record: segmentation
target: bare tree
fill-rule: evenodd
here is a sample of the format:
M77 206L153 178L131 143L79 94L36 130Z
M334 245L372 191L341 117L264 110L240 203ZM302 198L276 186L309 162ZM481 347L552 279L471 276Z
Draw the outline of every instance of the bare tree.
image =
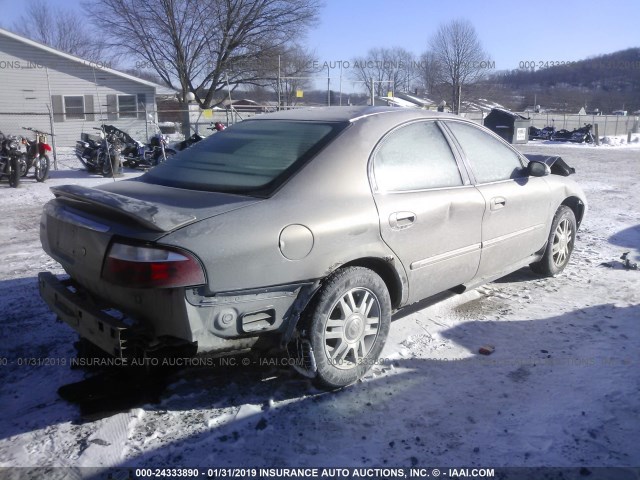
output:
M111 63L112 58L104 58L104 46L87 28L87 24L77 13L70 10L59 8L53 8L43 0L30 0L27 4L26 13L15 22L13 28L17 33L62 51L88 60L105 64Z
M461 87L480 79L489 56L484 52L475 29L468 20L455 20L449 23L441 25L436 33L430 40L430 48L441 69L443 80L450 85L452 93L452 104L454 111L458 113L459 94Z
M392 48L376 48L369 50L366 57L353 59L353 79L365 85L370 96L386 96L386 92L400 90L410 90L417 76L416 65L417 63L413 54L400 47Z
M435 86L442 80L442 70L439 62L433 52L427 51L420 56L418 63L418 71L417 76L422 87L427 95L432 94Z
M158 74L166 85L181 90L183 100L189 92L194 93L198 104L205 108L222 102L224 96L219 93L228 86L233 87L243 84L254 85L264 83L264 64L273 64L273 60L292 39L300 37L318 18L319 0L97 0L91 3L95 25L107 36L109 43Z

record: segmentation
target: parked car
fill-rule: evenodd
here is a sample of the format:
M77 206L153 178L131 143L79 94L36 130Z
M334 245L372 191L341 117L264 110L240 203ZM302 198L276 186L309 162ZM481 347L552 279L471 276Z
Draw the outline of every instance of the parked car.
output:
M90 188L72 185L51 188L56 198L46 204L41 221L42 248L62 265L70 277L62 280L47 271L39 274L40 293L53 311L88 340L113 356L156 355L181 345L191 354L210 351L219 354L272 347L285 349L302 362L297 366L326 387L340 387L358 380L378 359L388 334L392 312L419 300L450 289L458 293L528 265L543 275L557 275L567 266L586 207L584 193L569 176L574 171L557 156L525 157L485 127L452 115L413 109L358 107L332 107L289 111L255 116L207 138L137 178Z

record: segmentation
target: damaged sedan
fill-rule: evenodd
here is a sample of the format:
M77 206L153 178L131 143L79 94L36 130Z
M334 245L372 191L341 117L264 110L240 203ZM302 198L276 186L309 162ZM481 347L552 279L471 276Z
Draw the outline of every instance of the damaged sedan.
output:
M163 355L176 349L194 356L204 352L222 355L251 350L282 349L301 361L299 369L329 388L347 385L362 377L381 355L394 310L449 289L459 293L528 265L539 274L552 276L561 272L569 262L578 228L586 212L585 194L570 177L573 170L558 157L524 156L486 128L456 116L414 109L363 107L333 107L286 111L253 117L206 139L137 178L90 188L70 185L51 188L55 196L43 209L40 235L44 250L63 266L68 275L60 278L46 271L39 274L40 293L52 310L87 340L111 356Z

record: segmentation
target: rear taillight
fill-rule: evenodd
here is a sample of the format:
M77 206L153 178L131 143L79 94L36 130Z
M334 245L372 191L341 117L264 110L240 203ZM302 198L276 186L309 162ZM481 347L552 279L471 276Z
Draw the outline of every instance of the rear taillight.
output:
M199 285L206 283L204 272L198 260L190 253L173 248L132 245L117 242L112 244L106 258L102 273L102 278L111 283L132 288L169 288Z

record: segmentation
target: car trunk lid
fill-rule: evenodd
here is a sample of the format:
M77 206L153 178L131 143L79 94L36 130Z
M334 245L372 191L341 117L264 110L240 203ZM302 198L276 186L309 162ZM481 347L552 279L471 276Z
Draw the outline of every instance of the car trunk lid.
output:
M153 185L132 181L122 181L95 188L69 185L50 188L56 197L46 205L42 215L40 236L44 250L62 265L71 276L90 291L108 300L113 293L112 288L101 279L101 272L105 256L114 237L149 242L158 241L169 233L192 223L250 205L262 200L244 196L214 192L203 192Z
M67 185L50 188L56 197L80 210L95 215L113 219L121 218L126 223L134 223L153 232L167 233L197 221L231 211L259 201L255 198L216 192L204 192L180 189L132 181L123 181L95 188L89 188L76 185Z

